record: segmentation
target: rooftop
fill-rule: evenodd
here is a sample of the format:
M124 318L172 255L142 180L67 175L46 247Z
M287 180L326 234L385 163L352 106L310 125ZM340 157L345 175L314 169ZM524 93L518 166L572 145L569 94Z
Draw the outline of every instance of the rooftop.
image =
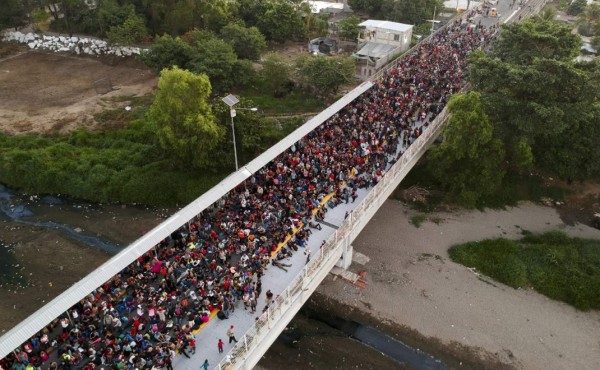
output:
M404 32L409 30L414 26L401 23L387 21L377 20L366 20L358 25L361 26L371 28L378 28L396 31L400 32Z

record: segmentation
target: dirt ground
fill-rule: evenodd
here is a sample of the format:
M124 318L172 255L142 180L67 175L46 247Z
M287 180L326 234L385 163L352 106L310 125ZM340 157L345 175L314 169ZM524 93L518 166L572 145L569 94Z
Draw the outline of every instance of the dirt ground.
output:
M0 335L21 321L109 259L110 255L100 250L86 246L82 243L74 240L57 231L0 220L0 235L5 245L11 245L14 250L14 263L19 266L12 272L22 277L21 287L13 285L0 285ZM125 246L162 221L163 217L155 211L136 207L104 206L91 209L65 204L43 210L38 206L28 206L36 213L35 220L50 220L80 228L83 233L100 236L121 246Z
M567 196L564 203L557 205L553 203L562 220L565 224L573 226L577 223L592 226L594 213L600 213L600 184L591 182L576 182L569 184L561 181L553 180L549 181L565 189L571 193Z
M82 127L89 129L100 128L94 118L95 114L107 109L122 109L132 102L127 98L150 94L157 82L157 74L132 58L104 57L100 58L75 56L66 54L34 51L21 48L11 49L11 54L0 59L0 131L10 134L39 133L63 133ZM105 88L112 84L112 91L105 93ZM94 83L100 80L104 80L98 86Z
M552 300L530 289L514 289L491 280L449 259L446 249L455 244L495 237L519 238L524 230L541 232L560 229L572 236L600 239L600 231L579 223L569 226L563 221L555 208L528 203L504 210L437 212L418 228L411 224L409 219L418 213L397 201L387 201L355 241L353 245L355 250L368 256L371 260L364 265L353 264L350 269L356 273L366 272L367 287L362 290L340 280L326 279L317 291L332 300L335 304L349 306L360 315L372 317L374 322L390 323L402 341L425 343L424 349L429 353L461 359L464 365L478 359L483 361L481 366L469 366L475 369L568 369L595 370L600 368L600 311L581 312L564 303Z

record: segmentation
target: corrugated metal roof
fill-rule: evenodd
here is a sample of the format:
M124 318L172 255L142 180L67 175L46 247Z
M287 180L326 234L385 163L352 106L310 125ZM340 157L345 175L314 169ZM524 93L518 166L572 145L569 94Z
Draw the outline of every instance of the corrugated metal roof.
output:
M195 200L147 233L54 299L9 331L0 338L0 358L3 358L71 307L153 247L250 176L292 145L324 122L337 112L372 86L372 82L366 81L347 94L242 168L229 176Z
M378 20L366 20L358 25L361 26L371 28L378 28L397 31L400 32L404 32L409 30L414 26L411 25L394 22Z
M372 42L368 42L359 50L355 54L360 57L364 57L381 58L387 55L399 47L398 45L391 45Z

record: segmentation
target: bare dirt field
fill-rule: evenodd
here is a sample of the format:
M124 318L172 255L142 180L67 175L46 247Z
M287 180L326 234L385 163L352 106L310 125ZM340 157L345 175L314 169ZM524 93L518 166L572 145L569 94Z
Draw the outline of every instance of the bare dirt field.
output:
M397 201L387 201L352 245L356 250L371 258L365 265L353 264L350 269L355 272L366 272L367 287L362 290L340 280L326 279L317 291L340 305L346 305L381 322L398 325L397 334L413 331L427 341L456 350L458 356L484 360L487 365L466 367L480 369L600 369L600 311L581 312L564 303L552 300L530 289L514 289L494 281L450 260L446 249L455 244L495 237L520 238L523 230L542 232L559 229L572 236L600 239L600 231L576 222L568 226L555 208L527 203L505 210L437 212L418 228L408 222L416 212Z
M91 129L99 128L93 115L104 110L122 108L131 103L127 98L149 94L157 84L157 74L132 58L102 57L103 58L81 57L66 54L31 51L19 48L17 52L0 59L0 131L11 134L38 133L64 133L80 127ZM96 80L110 81L113 90L105 94L97 93L97 86L101 93L108 83L95 84Z

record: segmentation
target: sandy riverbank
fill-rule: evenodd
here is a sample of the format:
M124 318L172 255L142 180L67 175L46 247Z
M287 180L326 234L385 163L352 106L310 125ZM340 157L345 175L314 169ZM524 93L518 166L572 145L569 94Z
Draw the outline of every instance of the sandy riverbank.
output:
M467 346L484 359L495 360L518 369L600 369L600 311L581 312L565 304L551 300L531 290L516 290L498 283L481 279L468 269L449 260L446 250L453 244L496 237L519 238L523 229L538 232L561 229L573 236L600 239L600 231L582 225L566 226L553 208L528 204L502 211L439 213L440 223L425 222L419 229L408 222L415 212L396 201L388 201L380 210L354 243L355 250L368 256L371 260L365 265L354 264L350 269L356 272L367 271L367 289L361 290L340 280L326 279L317 292L343 304L355 307L385 322L391 322L416 331L425 337L436 338L443 344L454 348Z

